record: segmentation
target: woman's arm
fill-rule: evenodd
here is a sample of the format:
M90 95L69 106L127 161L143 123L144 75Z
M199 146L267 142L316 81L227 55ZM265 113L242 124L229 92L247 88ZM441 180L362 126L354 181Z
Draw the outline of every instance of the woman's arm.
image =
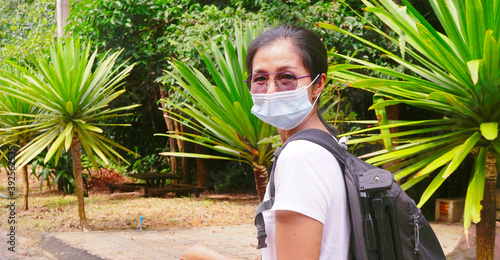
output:
M213 250L202 245L195 245L195 246L188 248L183 254L180 259L183 260L233 260L235 259L221 254Z
M276 254L278 260L284 259L288 260L293 259L319 259L321 246L323 227L322 223L314 219L297 212L285 210L277 210L276 213L275 240L276 238Z

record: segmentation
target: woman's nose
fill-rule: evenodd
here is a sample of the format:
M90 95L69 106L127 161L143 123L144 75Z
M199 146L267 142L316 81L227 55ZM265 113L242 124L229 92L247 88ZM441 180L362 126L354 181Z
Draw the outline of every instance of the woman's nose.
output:
M275 79L274 78L270 78L269 80L268 78L268 84L266 94L270 94L273 93L278 92L278 91L277 87L275 83Z

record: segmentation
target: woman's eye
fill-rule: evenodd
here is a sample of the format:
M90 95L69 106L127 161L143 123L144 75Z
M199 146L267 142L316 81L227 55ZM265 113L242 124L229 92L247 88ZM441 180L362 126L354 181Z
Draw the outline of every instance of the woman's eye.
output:
M296 77L292 74L286 73L288 74L283 74L282 77L282 79L288 79L286 80L296 79Z
M259 83L267 82L267 78L263 76L257 76L259 77L255 77L253 81Z

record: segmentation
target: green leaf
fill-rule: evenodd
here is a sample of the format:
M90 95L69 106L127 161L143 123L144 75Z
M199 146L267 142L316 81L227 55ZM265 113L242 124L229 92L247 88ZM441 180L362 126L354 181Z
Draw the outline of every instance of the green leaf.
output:
M497 154L500 154L500 140L493 140L491 143Z
M443 178L448 178L459 166L475 146L480 139L482 135L478 132L476 132L470 137L465 141L463 145L459 146L459 148L455 153L455 155L443 174Z
M498 134L498 122L490 122L486 123L482 123L480 126L481 133L484 138L488 140L493 140L497 138Z
M417 24L420 34L424 38L425 42L432 50L434 55L438 57L443 57L439 60L440 64L438 64L451 73L466 87L471 87L470 81L467 76L465 64L458 58L449 45L444 44L443 40L436 37L426 27Z
M78 124L78 127L98 133L103 133L103 130L100 128L90 124Z
M439 157L443 155L446 151L445 149L441 149L444 151L438 151L435 153L430 153L432 152L425 153L411 160L405 160L405 162L398 163L395 167L402 170L400 170L395 173L394 174L395 180L399 180L409 175L419 171L427 165L435 160ZM405 168L402 168L405 164L409 165ZM428 175L423 175L424 177ZM409 185L405 183L403 184Z
M386 113L385 106L383 107L375 108L375 112L380 125L387 125L388 123L387 115ZM385 128L380 130L381 131L381 135L384 136L383 141L384 141L384 145L387 151L392 151L392 144L390 136L389 138L390 132L389 128ZM383 102L384 98L378 95L374 95L373 97L373 101L374 105L378 103Z
M72 116L74 112L73 107L73 105L71 101L67 101L69 102L66 102L66 108L68 115Z
M175 152L163 152L159 154L165 156L175 156L193 158L208 159L212 159L231 160L235 160L234 158L230 157L219 156L204 154L187 153Z
M472 60L467 62L467 66L468 66L472 81L476 85L479 79L479 67L482 62L482 60Z
M51 146L45 157L44 161L45 165L52 157L57 151L63 143L63 140L64 142L66 136L64 134L60 134Z
M417 206L417 207L421 208L425 203L434 193L441 185L446 179L447 178L443 176L443 172L444 173L446 168L443 168L433 180L426 189L423 193Z
M65 144L64 146L67 151L68 151L71 145L73 139L74 131L74 126L72 122L68 122L68 123L63 133L65 137Z
M427 175L421 175L417 177L410 177L406 182L401 185L401 187L403 190L407 190L412 187L419 182L427 177Z
M487 87L491 87L491 93L489 89L487 91L494 95L495 92L498 93L498 86L500 83L500 39L495 39L492 30L488 30L486 33L484 42L483 61L484 66L483 73L484 73L483 78L484 83L486 83Z
M474 171L471 176L467 190L467 192L464 210L464 230L467 232L470 226L471 221L478 223L481 219L480 214L482 207L481 203L480 203L483 198L484 192L485 176L486 166L486 162L488 151L488 147L481 147L481 148L477 157L474 164Z
M461 146L457 146L450 150L446 153L432 162L430 163L415 176L418 177L421 175L427 175L438 168L448 163L455 157Z
M467 39L468 43L467 45L471 54L471 59L481 59L482 57L483 44L485 32L486 32L484 24L484 15L482 6L481 1L475 0L465 0L466 16L462 18L467 21Z

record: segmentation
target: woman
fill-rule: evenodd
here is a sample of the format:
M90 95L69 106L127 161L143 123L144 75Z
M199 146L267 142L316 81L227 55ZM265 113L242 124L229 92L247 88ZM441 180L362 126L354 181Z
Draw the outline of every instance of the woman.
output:
M262 259L348 259L350 228L348 214L346 193L342 174L339 164L330 152L318 145L304 140L290 142L281 153L276 163L275 174L275 201L271 210L263 213L266 226L267 240L267 247L262 249ZM291 26L281 26L268 30L253 41L247 50L246 65L250 75L246 81L250 89L254 103L252 113L264 121L276 127L283 142L299 131L312 128L329 132L317 111L317 101L325 85L328 66L326 49L319 38L312 32L304 28ZM188 259L222 259L222 256L208 249L199 247L186 251L184 256ZM269 186L264 199L269 199Z

